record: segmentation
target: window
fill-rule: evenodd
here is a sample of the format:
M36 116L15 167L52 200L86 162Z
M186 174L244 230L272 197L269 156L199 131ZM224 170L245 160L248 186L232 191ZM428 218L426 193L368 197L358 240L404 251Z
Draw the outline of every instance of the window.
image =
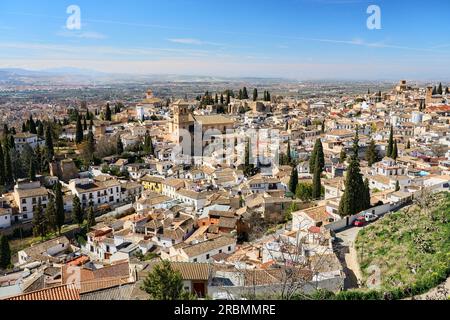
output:
M26 204L26 199L22 199L22 204Z
M22 210L23 211L27 211L27 207L23 207Z
M228 248L229 253L232 249L232 247L230 245Z
M194 260L193 258L193 262L196 263L198 261L196 257Z
M206 257L207 260L211 259L210 258L210 254L207 254Z
M219 255L220 254L223 252L221 248L219 251Z

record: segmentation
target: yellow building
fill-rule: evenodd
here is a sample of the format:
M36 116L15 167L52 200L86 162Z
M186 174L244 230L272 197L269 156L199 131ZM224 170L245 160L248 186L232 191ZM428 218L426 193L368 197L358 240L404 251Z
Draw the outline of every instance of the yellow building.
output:
M162 194L162 183L164 179L162 178L147 175L140 179L140 181L143 186L145 190L147 190L161 194Z

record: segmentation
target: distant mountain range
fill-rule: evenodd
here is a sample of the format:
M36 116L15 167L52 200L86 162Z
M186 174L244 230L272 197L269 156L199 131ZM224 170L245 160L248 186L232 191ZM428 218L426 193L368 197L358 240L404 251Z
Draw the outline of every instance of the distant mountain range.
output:
M259 83L264 84L298 82L291 79L275 78L262 78L244 77L240 78L234 77L219 77L195 75L152 74L146 75L119 74L111 73L105 73L93 70L67 67L56 68L41 70L30 70L15 68L6 68L0 69L0 85L26 85L37 84L44 81L47 85L76 84L101 84L124 83L151 82L238 82Z

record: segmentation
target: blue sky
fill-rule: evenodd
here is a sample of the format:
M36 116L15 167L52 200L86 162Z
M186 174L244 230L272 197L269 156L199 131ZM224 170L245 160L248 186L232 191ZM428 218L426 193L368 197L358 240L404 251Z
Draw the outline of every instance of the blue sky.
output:
M1 0L0 5L0 67L16 67L32 69L71 67L90 69L107 72L151 74L188 74L230 76L285 77L300 79L450 79L450 24L448 18L450 2L446 0L413 1L409 0L370 1L360 0L230 0L226 1L212 0L108 0L59 0ZM66 12L68 5L78 5L81 10L81 30L67 30L66 23L69 16ZM378 5L381 10L381 30L368 30L366 23L369 15L366 11L369 5Z

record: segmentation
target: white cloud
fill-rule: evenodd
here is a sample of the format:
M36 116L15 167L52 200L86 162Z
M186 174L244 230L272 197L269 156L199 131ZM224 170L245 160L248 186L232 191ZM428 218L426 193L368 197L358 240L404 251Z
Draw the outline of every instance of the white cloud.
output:
M88 31L80 31L68 30L66 29L57 33L58 36L75 38L86 39L102 40L107 38L107 36L103 34L98 32Z
M174 39L169 39L167 40L174 43L185 44L196 45L200 45L204 44L204 42L200 40L196 39L188 38L178 38Z

